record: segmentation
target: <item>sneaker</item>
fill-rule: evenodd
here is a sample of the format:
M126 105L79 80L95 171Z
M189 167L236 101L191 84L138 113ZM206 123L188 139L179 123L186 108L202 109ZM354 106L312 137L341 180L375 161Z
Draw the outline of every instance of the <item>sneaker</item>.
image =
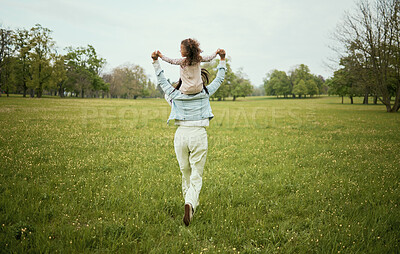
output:
M190 204L185 204L185 212L184 216L183 221L187 227L188 225L189 227L190 221L191 221L193 216L193 212L192 205Z

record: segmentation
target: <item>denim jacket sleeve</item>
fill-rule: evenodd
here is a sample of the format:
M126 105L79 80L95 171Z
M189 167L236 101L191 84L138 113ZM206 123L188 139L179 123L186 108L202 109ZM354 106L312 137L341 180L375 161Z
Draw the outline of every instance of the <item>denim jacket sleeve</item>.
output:
M159 84L161 88L167 96L171 98L169 99L174 99L180 92L179 90L175 90L175 89L168 81L165 77L164 75L164 71L162 69L158 60L157 60L153 62L153 66L155 70L155 74L157 75L158 86Z
M225 75L226 71L226 61L220 61L220 62L217 68L218 68L218 72L216 77L207 87L209 94L209 96L212 96L218 89L224 80Z

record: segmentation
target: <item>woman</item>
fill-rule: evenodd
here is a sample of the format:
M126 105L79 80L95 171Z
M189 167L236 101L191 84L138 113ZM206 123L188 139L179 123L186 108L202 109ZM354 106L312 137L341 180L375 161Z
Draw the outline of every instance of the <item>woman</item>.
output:
M184 94L172 86L165 77L158 60L159 55L156 51L152 53L153 64L159 85L170 99L172 108L168 121L174 118L175 124L179 126L176 131L174 141L174 146L176 155L182 175L182 190L185 201L185 212L183 220L186 226L188 226L199 203L199 195L202 185L202 176L208 149L207 135L205 127L209 126L209 122L214 116L211 110L209 98L215 93L222 83L226 74L225 50L218 50L221 60L218 66L218 72L216 77L207 88L196 94L190 95Z

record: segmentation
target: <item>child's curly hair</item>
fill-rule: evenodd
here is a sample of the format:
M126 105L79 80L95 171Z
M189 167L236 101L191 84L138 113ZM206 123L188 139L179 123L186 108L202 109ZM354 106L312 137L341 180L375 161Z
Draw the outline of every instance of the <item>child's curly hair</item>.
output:
M201 62L202 58L200 55L201 51L202 52L200 48L200 44L197 40L189 38L190 39L186 39L181 42L181 45L183 45L186 51L186 57L184 61L184 65L190 66Z

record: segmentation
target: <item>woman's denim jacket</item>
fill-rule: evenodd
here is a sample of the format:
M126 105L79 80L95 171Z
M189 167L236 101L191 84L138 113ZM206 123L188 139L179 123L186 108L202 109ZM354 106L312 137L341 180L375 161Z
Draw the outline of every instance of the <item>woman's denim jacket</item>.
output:
M172 107L170 115L167 124L171 119L182 120L201 120L207 118L211 120L214 116L211 109L209 98L211 96L215 93L220 86L224 80L225 75L226 71L226 65L225 61L221 61L217 68L218 68L218 72L216 77L207 87L208 95L204 89L199 93L192 95L187 95L182 93L178 90L175 90L165 77L162 69L158 60L157 60L153 62L154 69L157 76L158 83L166 95L167 94L172 100Z

